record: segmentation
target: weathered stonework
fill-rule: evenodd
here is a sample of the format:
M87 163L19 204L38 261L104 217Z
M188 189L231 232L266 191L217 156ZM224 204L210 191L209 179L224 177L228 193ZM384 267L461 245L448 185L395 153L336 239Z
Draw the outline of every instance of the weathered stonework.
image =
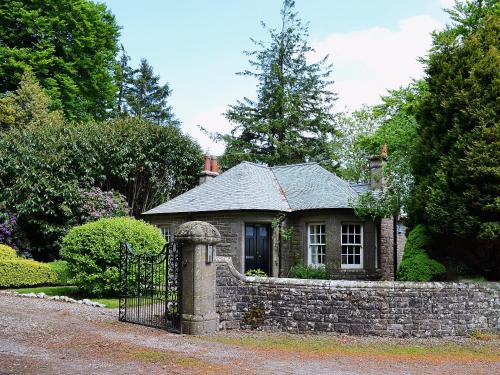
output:
M394 228L394 222L392 218L383 218L380 223L380 268L382 272L381 280L394 280L394 234L393 236Z
M500 332L500 283L419 283L407 282L304 280L295 279L247 277L237 272L229 258L218 257L217 262L217 296L216 307L219 315L220 329L256 329L268 331L284 331L294 333L335 332L357 335L370 335L404 337L450 336L465 335L473 330Z
M218 315L216 311L216 264L207 260L208 246L217 244L220 240L220 235L216 228L209 223L198 221L192 221L180 225L175 233L176 240L182 243L182 268L181 272L182 278L182 310L181 333L194 335L215 333L218 329Z

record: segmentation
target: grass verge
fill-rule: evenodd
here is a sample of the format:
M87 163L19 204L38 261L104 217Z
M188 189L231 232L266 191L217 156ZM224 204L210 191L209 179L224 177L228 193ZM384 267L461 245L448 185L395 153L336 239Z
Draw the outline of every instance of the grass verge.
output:
M311 336L265 335L252 336L243 335L238 337L228 336L212 336L202 337L198 339L260 350L275 350L284 352L323 356L331 354L343 355L396 358L410 358L420 360L439 360L474 361L500 361L500 353L498 343L475 345L469 342L462 344L447 342L436 344L425 343L425 340L415 343L406 344L402 343L376 342L356 342L355 338L348 341L333 337Z

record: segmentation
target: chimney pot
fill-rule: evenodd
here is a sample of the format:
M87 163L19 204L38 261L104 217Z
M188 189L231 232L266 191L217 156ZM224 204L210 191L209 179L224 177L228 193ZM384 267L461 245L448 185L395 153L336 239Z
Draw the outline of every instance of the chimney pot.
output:
M210 168L211 172L219 173L218 172L218 166L217 157L212 156L211 161L211 170Z
M204 167L204 171L211 171L211 156L209 155L205 155Z
M207 154L208 155L205 155L204 167L203 171L199 174L199 185L200 185L216 177L218 174L217 158Z

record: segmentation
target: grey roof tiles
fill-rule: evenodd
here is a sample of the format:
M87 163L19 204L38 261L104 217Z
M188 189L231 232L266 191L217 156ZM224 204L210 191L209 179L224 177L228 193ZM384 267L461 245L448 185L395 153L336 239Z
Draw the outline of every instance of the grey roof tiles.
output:
M357 191L351 187L349 183L315 163L309 163L270 167L248 162L243 162L218 176L144 213L148 215L153 214L199 212L238 210L266 210L287 212L310 209L337 208L348 208L350 200L357 196Z

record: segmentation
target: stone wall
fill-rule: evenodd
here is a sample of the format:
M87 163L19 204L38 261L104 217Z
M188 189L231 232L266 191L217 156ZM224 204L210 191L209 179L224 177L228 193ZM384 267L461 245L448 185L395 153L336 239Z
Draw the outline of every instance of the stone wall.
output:
M252 329L282 331L297 333L336 332L357 335L371 335L405 337L446 336L464 335L473 330L500 331L500 283L417 283L405 282L306 280L278 278L265 278L247 277L237 272L229 258L217 257L217 293L216 304L220 322L220 329Z

